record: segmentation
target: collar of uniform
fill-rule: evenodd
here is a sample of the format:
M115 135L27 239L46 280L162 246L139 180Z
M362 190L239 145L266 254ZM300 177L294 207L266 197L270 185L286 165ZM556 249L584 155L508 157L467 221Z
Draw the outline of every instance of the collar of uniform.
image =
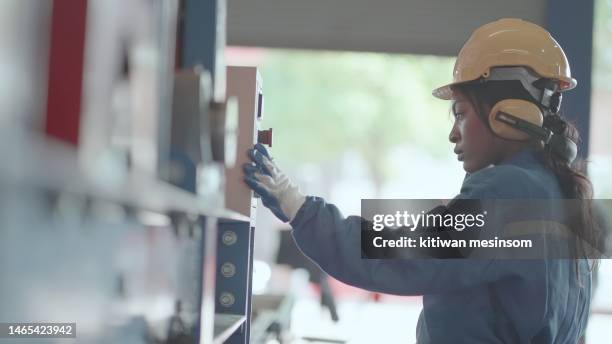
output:
M540 164L537 153L534 149L527 148L501 162L501 165L506 165L508 164L513 165L517 165L521 166L525 165Z

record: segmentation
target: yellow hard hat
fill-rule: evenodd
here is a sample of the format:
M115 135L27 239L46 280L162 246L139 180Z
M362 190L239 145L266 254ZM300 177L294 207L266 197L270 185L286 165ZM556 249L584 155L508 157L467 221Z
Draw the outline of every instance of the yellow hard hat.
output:
M493 67L516 66L528 67L540 77L558 81L558 91L564 91L574 88L577 83L571 76L570 67L564 51L548 31L533 23L519 19L505 18L484 25L475 30L459 52L453 71L453 82L449 84L436 89L431 93L436 97L449 100L452 95L451 86L482 78L488 78Z

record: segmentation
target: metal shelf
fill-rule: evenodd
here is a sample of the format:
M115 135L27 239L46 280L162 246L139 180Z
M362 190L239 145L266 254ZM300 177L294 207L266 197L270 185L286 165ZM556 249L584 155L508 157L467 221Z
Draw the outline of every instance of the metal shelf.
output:
M55 140L37 137L29 133L12 133L0 140L0 183L17 186L38 187L55 191L76 194L135 207L139 209L162 213L177 212L221 218L231 220L249 222L250 218L219 206L222 202L221 177L217 182L213 178L204 185L201 194L196 195L183 190L150 174L133 171L121 171L121 167L106 163L99 166L83 166L75 149ZM218 166L218 173L222 174L222 167Z
M217 313L214 320L214 338L213 343L217 343L221 344L231 336L246 320L246 316L242 315L227 314L223 314Z

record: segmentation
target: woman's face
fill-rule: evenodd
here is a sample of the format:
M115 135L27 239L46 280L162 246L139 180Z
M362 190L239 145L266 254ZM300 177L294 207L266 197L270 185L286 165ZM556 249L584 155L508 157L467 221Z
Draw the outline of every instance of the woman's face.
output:
M449 136L449 141L455 144L454 151L457 155L459 161L463 161L463 167L466 172L471 173L486 167L499 161L500 153L499 141L479 117L476 110L468 99L464 95L459 92L453 92L453 107L454 123Z

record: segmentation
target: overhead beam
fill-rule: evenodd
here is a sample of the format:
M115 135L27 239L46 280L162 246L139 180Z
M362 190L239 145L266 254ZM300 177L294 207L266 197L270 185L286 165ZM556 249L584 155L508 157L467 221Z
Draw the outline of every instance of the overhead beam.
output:
M472 0L466 1L432 0L427 1L417 0L333 0L286 1L282 0L228 0L228 44L233 45L285 48L338 50L444 55L454 56L474 29L484 23L504 17L517 17L543 25L546 19L546 0Z

